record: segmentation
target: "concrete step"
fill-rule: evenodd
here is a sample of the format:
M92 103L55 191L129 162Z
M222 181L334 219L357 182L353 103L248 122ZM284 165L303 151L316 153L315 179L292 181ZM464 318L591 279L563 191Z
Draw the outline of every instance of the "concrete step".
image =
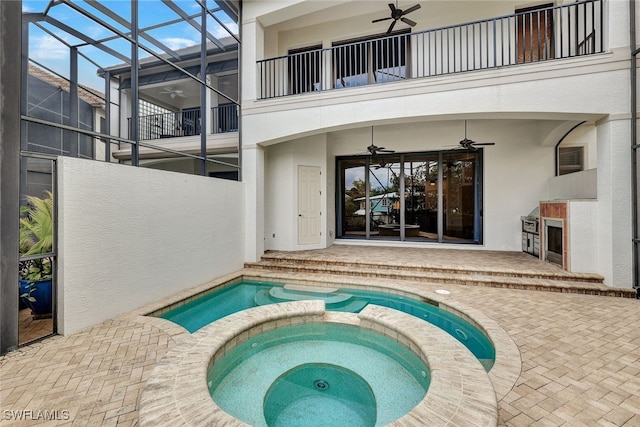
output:
M483 268L476 266L452 266L413 264L409 262L400 264L395 263L369 262L362 260L356 262L350 261L311 259L288 258L276 255L271 255L267 253L261 257L261 262L268 262L272 265L282 263L288 266L293 265L336 268L343 268L350 269L355 268L379 271L428 272L441 274L478 275L509 277L520 277L567 281L572 281L592 283L603 283L604 278L600 275L587 273L570 273L559 269L553 272L538 270L521 270L515 269L509 270L505 269L501 270L494 268Z
M451 268L427 269L425 267L370 264L364 263L318 262L310 260L290 260L263 256L263 260L257 263L245 263L245 269L256 271L291 273L313 276L318 275L350 276L355 277L373 277L386 279L420 281L435 283L531 290L613 296L635 298L635 290L608 287L602 284L602 277L595 275L551 274L518 272L512 274L508 272L488 272L476 270L456 270Z

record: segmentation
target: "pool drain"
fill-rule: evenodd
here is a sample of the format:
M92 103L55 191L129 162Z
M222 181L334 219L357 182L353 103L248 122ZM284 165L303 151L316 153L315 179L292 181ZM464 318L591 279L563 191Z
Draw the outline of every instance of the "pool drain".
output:
M314 383L315 388L322 391L326 390L329 388L329 384L326 381L322 380L315 380Z

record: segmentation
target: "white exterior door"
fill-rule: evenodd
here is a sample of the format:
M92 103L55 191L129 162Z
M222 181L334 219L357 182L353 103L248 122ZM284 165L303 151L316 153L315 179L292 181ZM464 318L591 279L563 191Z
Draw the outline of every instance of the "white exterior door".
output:
M298 244L302 245L313 244L319 244L321 241L321 193L320 187L321 177L320 167L308 166L304 166L298 165Z

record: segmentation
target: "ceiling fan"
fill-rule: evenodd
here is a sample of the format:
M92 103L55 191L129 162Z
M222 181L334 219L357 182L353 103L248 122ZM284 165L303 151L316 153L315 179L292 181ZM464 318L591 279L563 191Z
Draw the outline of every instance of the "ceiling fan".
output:
M368 154L374 155L374 156L381 153L394 153L395 151L396 150L387 149L384 147L379 147L373 144L372 144L367 147Z
M184 91L179 89L175 89L168 87L166 88L165 88L161 91L158 93L165 94L169 94L171 98L175 98L176 96L181 97L186 97L183 94Z
M477 146L490 146L496 144L493 142L482 143L476 142L468 138L467 137L467 121L465 118L464 123L464 139L460 140L458 149L464 149L473 151L477 150Z
M396 4L390 3L388 5L391 11L391 16L384 18L376 19L371 22L375 23L387 20L393 20L388 29L386 33L388 34L391 33L394 27L399 20L412 27L416 25L416 22L412 21L404 16L416 10L421 8L421 4L417 4L409 8L404 10L397 7L397 0L396 0Z
M363 154L375 156L382 153L394 153L395 151L396 150L387 149L384 147L379 147L374 144L373 125L371 128L371 143L367 148L367 152Z

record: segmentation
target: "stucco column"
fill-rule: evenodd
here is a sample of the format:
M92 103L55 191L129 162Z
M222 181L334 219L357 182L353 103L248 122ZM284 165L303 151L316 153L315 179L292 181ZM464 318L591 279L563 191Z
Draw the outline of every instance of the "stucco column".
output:
M598 157L597 178L598 211L597 228L593 234L597 236L598 260L598 272L605 276L605 283L610 286L632 288L632 239L630 137L630 119L609 119L596 124L597 130L597 153Z
M242 102L242 179L244 186L244 224L245 262L257 262L264 252L265 242L264 225L265 221L264 204L264 149L255 143L260 140L261 130L259 126L251 125L251 120L245 120L246 112L250 111L256 99L256 60L262 57L264 36L262 27L256 19L249 14L243 13L242 30L242 41L241 60L243 65L241 74Z
M242 170L244 189L244 227L245 249L245 262L254 262L258 261L264 252L264 150L260 147L256 145L249 145L242 149L243 161Z
M264 46L264 31L260 24L254 18L243 21L242 34L242 43L241 58L242 64L241 81L243 105L245 107L245 101L255 101L257 98L257 85L256 66L257 60L263 58Z

